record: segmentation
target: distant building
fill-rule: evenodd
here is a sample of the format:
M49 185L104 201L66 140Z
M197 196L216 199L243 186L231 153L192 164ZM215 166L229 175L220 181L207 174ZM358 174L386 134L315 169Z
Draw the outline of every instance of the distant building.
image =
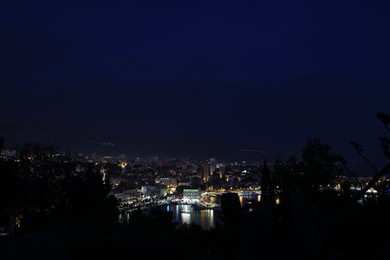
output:
M157 183L155 184L160 184L166 186L176 187L178 186L178 182L177 178L156 178L155 182Z
M130 202L137 199L141 198L141 193L136 189L132 189L121 193L118 193L114 194L116 198L120 199L123 202Z
M151 197L156 196L161 197L165 195L166 191L167 190L159 187L152 186L146 185L148 186L142 186L141 188L141 192L144 198L145 197Z
M215 172L217 168L217 159L215 158L210 158L209 161L209 171L210 175L214 175Z
M190 182L189 182L179 182L177 186L189 186L190 188L191 184Z
M210 171L209 164L207 163L206 162L203 166L203 180L204 182L208 182L209 181Z
M221 163L218 163L216 166L217 172L219 173L219 177L221 180L224 176L225 174L225 164Z
M183 202L188 203L199 203L200 201L201 193L199 189L183 189Z
M122 178L120 177L112 177L111 176L110 181L112 185L113 190L114 189L119 186L122 180Z
M215 158L210 158L203 166L203 174L202 178L204 182L206 182L210 181L210 177L214 175L216 173L218 166L217 159Z

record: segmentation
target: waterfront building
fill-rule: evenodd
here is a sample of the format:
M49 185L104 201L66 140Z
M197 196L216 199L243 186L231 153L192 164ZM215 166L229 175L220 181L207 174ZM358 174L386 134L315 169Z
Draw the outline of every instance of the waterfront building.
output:
M199 203L200 201L201 193L199 189L183 189L183 202L186 203Z

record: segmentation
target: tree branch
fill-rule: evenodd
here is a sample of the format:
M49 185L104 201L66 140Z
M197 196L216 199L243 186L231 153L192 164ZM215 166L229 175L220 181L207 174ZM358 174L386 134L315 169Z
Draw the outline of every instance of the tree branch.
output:
M361 158L367 162L373 169L376 175L377 173L378 175L378 172L376 168L373 163L366 158L363 154L363 150L361 145L355 142L351 142L351 144L355 149Z
M390 116L385 113L381 112L378 112L376 115L378 119L382 122L388 131L390 132L390 127L389 129L390 121Z
M363 189L363 187L359 179L351 172L347 166L347 162L345 160L341 160L341 162L344 168L350 176L352 176L354 179L358 184L361 190Z
M375 185L376 182L390 170L390 163L388 163L385 167L380 170L371 180L357 195L355 198L355 200L357 200L363 197L368 190Z

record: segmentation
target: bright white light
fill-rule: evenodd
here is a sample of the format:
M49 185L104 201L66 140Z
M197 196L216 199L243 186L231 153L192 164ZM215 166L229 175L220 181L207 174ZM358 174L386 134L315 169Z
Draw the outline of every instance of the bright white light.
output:
M190 213L183 213L185 212L181 213L182 223L185 224L191 224L191 217Z

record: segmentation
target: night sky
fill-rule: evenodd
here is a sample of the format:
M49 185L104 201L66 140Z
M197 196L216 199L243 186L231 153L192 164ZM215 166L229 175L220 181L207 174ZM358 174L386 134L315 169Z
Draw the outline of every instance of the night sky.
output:
M353 140L362 144L369 158L378 163L383 162L378 139L388 133L374 115L380 111L390 113L390 5L384 1L311 1L307 0L237 1L71 1L7 1L0 6L0 76L1 108L0 135L4 137L6 148L12 148L27 142L49 143L74 152L140 155L185 156L204 159L214 156L222 160L234 160L246 157L240 149L255 149L257 157L282 158L290 154L299 154L308 137L318 137L351 162L359 160L349 143Z

